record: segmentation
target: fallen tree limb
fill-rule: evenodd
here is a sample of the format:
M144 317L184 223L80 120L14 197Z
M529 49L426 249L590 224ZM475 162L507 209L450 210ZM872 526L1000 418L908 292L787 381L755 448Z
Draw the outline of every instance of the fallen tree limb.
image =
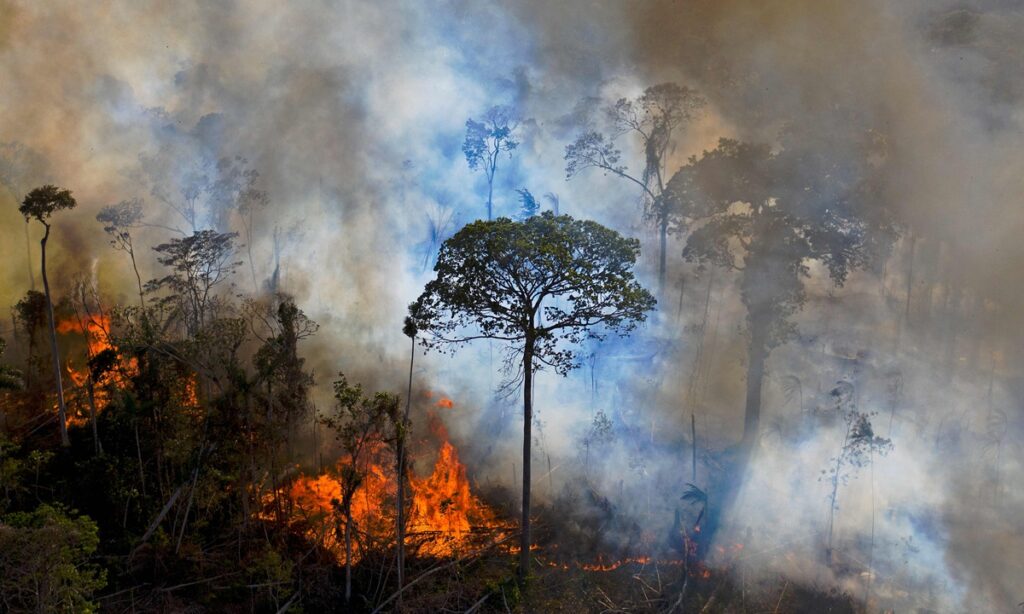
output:
M285 614L290 608L294 602L299 598L300 592L296 591L294 595L277 611L277 614Z
M132 551L129 557L129 562L137 552L149 539L166 516L177 499L180 495L185 485L182 485L174 492L156 517L151 523L142 537L140 541Z
M466 610L465 614L472 614L478 610L487 600L493 593L487 593L479 600Z

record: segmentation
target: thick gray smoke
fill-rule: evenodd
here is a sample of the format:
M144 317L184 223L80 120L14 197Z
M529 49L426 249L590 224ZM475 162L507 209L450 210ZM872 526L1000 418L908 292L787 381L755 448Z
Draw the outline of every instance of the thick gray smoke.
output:
M667 80L695 87L710 101L672 150L671 171L724 136L774 144L782 127L793 125L827 136L871 126L888 142L881 202L909 228L882 272L857 274L838 291L815 266L798 338L769 358L762 449L713 550L757 574L782 572L795 580L839 584L859 597L869 584L873 601L949 611L1008 611L1024 598L1017 584L1024 575L1024 498L1011 487L1022 478L1020 387L1024 252L1021 178L1024 14L1015 2L736 0L621 2L358 2L90 3L0 2L0 133L4 192L0 197L0 300L12 305L28 288L36 261L34 227L28 262L25 229L14 205L25 190L47 179L74 190L81 207L57 220L54 241L58 284L94 269L109 301L131 301L133 276L123 255L110 249L94 216L102 206L133 197L145 198L148 223L136 242L155 246L188 225L179 213L192 186L219 179L218 160L243 156L270 199L253 217L249 246L257 288L274 274L276 246L281 284L322 327L308 357L323 385L339 369L378 387L401 391L408 345L400 330L405 308L427 281L437 241L485 213L483 176L468 169L461 150L465 120L498 103L515 107L523 118L516 155L500 161L495 200L499 215L518 211L517 187L557 195L560 212L598 220L645 242L641 276L653 288L657 238L641 218L639 194L626 183L593 171L566 182L562 154L575 134L581 99L609 102ZM538 391L537 495L555 500L568 484L586 483L658 539L668 530L688 473L690 413L694 413L701 450L719 451L738 440L742 424L745 341L736 280L723 270L694 277L675 242L671 251L670 285L654 318L633 340L584 348L583 368L566 380L543 372ZM496 398L502 349L484 344L448 357L418 355L417 386L453 397L454 408L441 410L477 481L511 484L521 429L515 400ZM828 420L840 381L854 389L853 400L895 450L852 473L840 491L834 539L867 572L856 580L835 577L821 559L830 487L818 478L837 454L844 433ZM215 200L200 196L198 225L244 230L246 219L219 211ZM611 423L611 437L595 436L594 419L605 415ZM155 277L156 260L143 248L143 271ZM641 153L626 146L624 158L637 171ZM235 283L247 293L255 283L243 269Z

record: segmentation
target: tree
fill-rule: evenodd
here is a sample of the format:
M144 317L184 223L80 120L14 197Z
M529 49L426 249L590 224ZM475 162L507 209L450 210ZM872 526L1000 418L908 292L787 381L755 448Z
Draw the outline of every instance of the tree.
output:
M17 612L95 612L96 604L91 600L92 594L106 586L106 572L90 560L100 543L97 524L87 516L82 516L42 504L31 512L14 512L0 518L0 602L4 611Z
M137 281L140 305L144 309L145 305L143 285L137 265L131 232L140 226L143 218L143 203L141 199L137 199L125 200L113 205L104 207L96 216L96 220L104 225L104 231L109 235L111 244L115 249L123 251L129 255Z
M769 146L721 139L717 148L691 161L670 180L666 190L693 226L683 253L688 260L717 265L741 274L741 298L747 312L748 356L743 444L746 450L756 441L766 360L772 348L786 341L796 330L789 318L802 308L805 298L804 280L810 276L809 261L822 262L835 285L842 285L851 270L881 262L894 237L893 225L880 207L871 207L875 188L871 158L874 141L824 143L787 133L782 140L783 149L775 154Z
M518 127L518 121L513 110L506 106L493 106L484 113L479 122L471 118L466 121L466 133L463 145L463 152L471 170L483 170L488 186L487 209L487 221L493 220L493 195L494 179L500 154L505 151L511 158L511 152L515 150L519 143L516 139L516 131Z
M242 263L233 261L237 233L221 233L211 230L202 230L182 239L175 238L152 249L159 253L158 262L171 269L171 274L147 283L147 290L152 291L165 288L172 292L160 302L175 304L190 336L194 336L206 323L208 311L215 297L213 291L215 287L229 278Z
M38 382L39 378L34 377L37 373L41 373L43 368L41 356L38 361L35 352L38 342L37 337L39 332L45 325L47 321L47 303L45 295L35 290L29 290L23 298L17 302L14 309L16 326L23 332L27 339L27 350L25 374L25 382L26 388L32 389L34 382Z
M604 111L611 125L610 136L594 130L587 130L565 148L566 174L568 180L586 168L600 169L633 183L642 190L645 217L655 225L659 234L659 262L658 269L659 293L663 290L667 264L667 236L675 214L673 200L664 198L667 156L674 147L673 135L694 117L706 102L695 90L672 83L663 83L647 88L636 100L621 98ZM622 153L615 143L616 139L628 135L637 138L644 155L642 172L638 175L621 162Z
M395 395L379 392L371 398L365 397L360 384L350 385L344 374L339 374L339 379L334 382L335 414L320 419L326 426L335 431L336 438L347 462L343 463L340 470L340 498L331 502L344 519L345 564L346 568L345 602L351 601L352 538L353 528L352 508L353 498L366 476L374 444L384 440L384 426L389 422L394 423L398 420L398 399Z
M411 424L410 420L413 376L416 339L418 332L416 323L411 317L407 316L404 321L402 333L410 338L410 362L407 394L404 414L400 424L395 425L396 473L397 488L396 515L396 560L399 608L401 607L402 593L404 584L405 536L405 508L406 468L406 438L409 432Z
M830 467L826 470L822 470L818 481L827 481L830 487L828 498L829 504L827 538L825 553L828 564L834 564L833 538L835 513L838 509L838 497L840 485L846 485L859 469L872 463L875 455L884 456L895 447L891 440L875 435L870 418L876 414L859 412L854 404L839 402L838 388L831 392L837 398L836 409L842 416L845 426L845 431L842 443L836 456L830 459Z
M646 312L655 307L655 299L634 279L633 268L640 250L638 240L625 238L599 224L545 212L517 223L508 218L470 223L443 244L435 269L436 276L409 309L417 329L426 333L420 341L428 348L447 346L453 349L477 338L508 341L507 365L515 365L521 378L524 419L520 579L525 579L529 572L533 372L547 365L563 376L579 365L577 351L572 347L587 338L601 338L611 332L625 336L646 318Z
M0 363L0 391L20 389L23 385L23 377L20 371L11 366ZM0 355L1 357L6 349L6 340L0 337Z
M520 197L520 211L518 217L519 220L523 220L538 214L540 208L540 204L528 189L524 188L516 190Z
M44 226L45 232L41 242L41 271L46 300L50 334L52 362L54 372L59 418L59 427L62 445L67 447L71 444L67 434L66 409L63 391L59 354L57 344L52 298L46 270L46 248L51 229L50 217L57 211L73 209L77 204L70 191L48 184L30 191L25 197L18 211L27 219L34 218Z

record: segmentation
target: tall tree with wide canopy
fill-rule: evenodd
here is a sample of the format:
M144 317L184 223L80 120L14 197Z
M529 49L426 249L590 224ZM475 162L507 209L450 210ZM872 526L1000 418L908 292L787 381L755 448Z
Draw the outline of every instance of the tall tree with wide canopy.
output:
M822 264L835 285L842 285L851 271L883 261L896 235L893 223L883 207L873 205L877 199L876 167L884 157L873 132L856 139L825 138L790 132L783 135L778 152L766 145L721 139L717 148L693 159L668 182L667 190L692 227L683 256L692 261L714 264L740 273L741 299L747 311L747 332L749 336L743 447L749 450L757 440L766 359L773 348L786 341L796 330L790 318L802 308L806 297L804 281L809 277L813 260Z
M70 191L53 185L45 185L28 192L18 210L27 219L34 218L43 225L45 231L41 241L41 271L48 314L52 363L54 372L59 419L59 428L62 446L69 447L70 443L67 431L65 401L64 397L59 354L57 343L52 298L46 270L46 249L51 229L50 217L58 211L72 209L78 204Z
M521 378L524 418L520 579L525 579L529 571L533 375L546 365L564 376L579 364L575 345L587 338L601 338L610 333L626 335L646 318L646 312L654 308L656 299L635 280L633 269L639 253L639 243L593 221L583 221L547 212L516 222L508 218L470 223L443 244L434 270L436 275L409 310L426 348L456 347L478 338L508 341L508 365L515 365Z

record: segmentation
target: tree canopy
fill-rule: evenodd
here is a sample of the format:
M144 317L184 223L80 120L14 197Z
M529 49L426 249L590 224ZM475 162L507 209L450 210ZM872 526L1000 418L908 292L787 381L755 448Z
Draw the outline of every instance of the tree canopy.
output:
M31 191L27 194L19 207L19 211L26 219L31 217L48 226L48 220L55 212L72 209L78 204L69 190L60 188L54 185L47 184Z
M478 221L468 225L444 243L435 268L436 276L409 310L418 329L432 334L423 337L423 343L435 348L440 343L460 343L482 338L510 341L519 350L528 339L536 343L535 359L564 374L577 366L576 353L558 345L559 341L579 342L588 337L601 337L611 330L625 335L646 318L646 312L653 308L656 300L636 281L632 269L639 254L639 243L593 221L576 220L569 216L545 212L518 222L503 217L491 222Z

